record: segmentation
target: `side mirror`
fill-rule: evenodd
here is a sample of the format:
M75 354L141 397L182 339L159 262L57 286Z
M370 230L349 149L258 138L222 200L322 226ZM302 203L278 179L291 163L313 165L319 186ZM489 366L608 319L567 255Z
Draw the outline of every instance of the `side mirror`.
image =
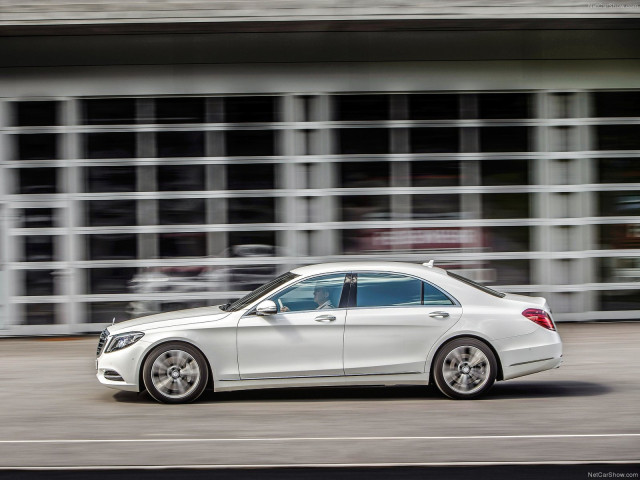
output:
M263 300L256 308L256 315L261 316L273 315L277 313L277 307L274 301L268 300Z

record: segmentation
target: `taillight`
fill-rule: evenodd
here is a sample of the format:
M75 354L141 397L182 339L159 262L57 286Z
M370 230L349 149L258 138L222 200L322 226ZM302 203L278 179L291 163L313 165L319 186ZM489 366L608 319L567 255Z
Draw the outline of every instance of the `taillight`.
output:
M522 315L537 324L547 329L554 331L556 330L555 326L549 314L545 310L529 308L522 312Z

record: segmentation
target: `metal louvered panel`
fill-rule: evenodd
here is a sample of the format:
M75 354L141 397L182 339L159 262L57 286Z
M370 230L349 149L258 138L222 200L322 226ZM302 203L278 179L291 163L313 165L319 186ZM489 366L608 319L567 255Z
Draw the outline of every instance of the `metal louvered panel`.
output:
M104 329L101 333L99 339L96 356L100 356L101 353L104 347L109 334L108 330Z

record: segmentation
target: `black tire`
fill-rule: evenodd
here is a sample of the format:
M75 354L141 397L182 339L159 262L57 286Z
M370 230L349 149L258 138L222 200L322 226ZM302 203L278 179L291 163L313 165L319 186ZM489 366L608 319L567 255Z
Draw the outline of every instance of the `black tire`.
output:
M470 399L477 398L491 388L497 376L497 361L491 349L483 342L474 338L463 337L455 339L445 344L439 351L435 358L433 365L433 377L438 388L444 395L454 399Z
M153 398L162 403L187 403L196 400L203 392L207 385L209 373L207 363L203 355L194 347L188 344L180 342L171 342L157 346L152 350L145 360L143 367L143 379L146 389Z

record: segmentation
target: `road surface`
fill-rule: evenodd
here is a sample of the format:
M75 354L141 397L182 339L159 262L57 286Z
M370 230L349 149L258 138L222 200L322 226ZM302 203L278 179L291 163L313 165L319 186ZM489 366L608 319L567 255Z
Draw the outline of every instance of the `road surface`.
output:
M196 403L185 405L161 405L146 394L113 391L100 385L95 377L94 364L97 336L74 339L0 339L1 401L0 467L80 467L191 466L216 467L329 465L346 467L504 464L578 462L636 462L640 460L640 322L636 323L559 324L559 330L564 342L564 366L555 370L496 384L487 397L473 401L456 401L443 398L435 388L413 387L336 388L207 393Z

